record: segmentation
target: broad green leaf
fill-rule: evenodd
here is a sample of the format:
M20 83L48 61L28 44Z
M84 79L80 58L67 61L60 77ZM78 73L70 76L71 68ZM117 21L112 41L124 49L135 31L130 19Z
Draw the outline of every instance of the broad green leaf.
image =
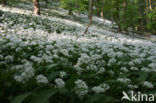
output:
M60 73L58 70L57 72L53 72L49 75L47 76L49 77L47 77L49 81L53 80L54 79L61 74Z
M46 89L48 90L44 90L40 92L33 98L32 99L31 103L47 103L47 102L51 96L55 95L58 91L59 90L53 89Z
M89 95L87 101L84 102L88 103L96 103L100 101L103 97L104 96L100 94L97 94L93 95Z
M30 92L28 93L26 93L15 97L13 101L10 103L22 103L25 99L27 97L31 94Z

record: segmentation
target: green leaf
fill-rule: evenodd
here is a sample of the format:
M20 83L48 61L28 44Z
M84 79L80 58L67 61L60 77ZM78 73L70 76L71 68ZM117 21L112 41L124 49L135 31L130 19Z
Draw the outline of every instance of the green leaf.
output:
M105 102L106 103L117 103L122 102L120 100L111 96L104 96L103 99Z
M96 103L100 101L103 97L104 96L100 94L96 94L94 95L89 95L87 99L88 100L84 102L88 103Z
M121 101L111 96L101 95L103 94L96 94L94 95L89 95L87 99L88 100L84 102L87 103L116 103Z
M139 76L137 80L139 82L141 82L146 81L149 76L149 73L147 72L139 72L138 74Z
M58 91L59 90L53 89L46 89L48 90L44 90L38 93L38 95L36 95L33 99L32 97L32 102L30 103L47 103L47 102L51 96L55 95Z
M21 95L15 97L13 101L10 103L22 103L26 97L27 97L32 93L28 92L30 93L25 93Z
M57 72L53 72L49 75L47 76L49 77L47 77L49 81L53 80L54 79L61 74L60 73L58 70Z
M68 81L66 83L66 88L70 89L68 88L74 88L75 84L73 83L77 80L78 80L79 77L78 74L72 74Z

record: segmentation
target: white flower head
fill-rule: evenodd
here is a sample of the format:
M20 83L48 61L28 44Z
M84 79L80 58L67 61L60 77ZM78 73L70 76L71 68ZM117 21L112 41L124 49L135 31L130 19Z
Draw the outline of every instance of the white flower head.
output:
M103 67L102 67L98 70L97 74L101 74L105 72L105 68Z
M56 86L54 87L59 88L64 88L65 84L65 82L60 78L56 78L54 82L56 83Z
M143 84L144 87L147 87L152 89L154 87L152 83L147 81L146 80Z
M104 83L102 84L101 84L98 86L93 87L92 90L96 93L103 93L109 89L110 89L110 86L108 84Z
M41 74L36 77L37 83L41 83L46 84L48 83L48 79L43 75Z
M116 80L122 83L130 83L132 81L128 78L119 78Z
M121 67L120 70L126 72L130 71L125 67Z
M81 97L82 96L83 96L88 93L88 88L87 84L83 81L79 79L80 80L75 81L76 86L75 89L76 94Z
M63 78L66 74L67 73L63 71L61 72L60 73L60 77Z

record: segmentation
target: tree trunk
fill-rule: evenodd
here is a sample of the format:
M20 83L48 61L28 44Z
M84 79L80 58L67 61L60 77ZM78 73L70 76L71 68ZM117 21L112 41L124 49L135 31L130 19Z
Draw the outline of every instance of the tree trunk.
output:
M95 0L89 0L89 14L88 15L89 19L89 23L84 33L85 35L87 33L90 26L92 22L93 9L93 1Z
M76 0L76 5L77 11L79 8L79 2L80 1ZM80 12L78 11L75 12L77 13L75 14L80 15Z
M156 0L151 0L152 9L153 8L155 8L156 6Z
M102 19L104 19L104 15L102 10L100 14Z
M127 9L127 2L128 1L124 0L123 7L124 11L128 10Z
M48 0L45 0L46 5L46 9L48 6Z
M93 9L93 0L89 0L89 11L88 18L91 19L92 19Z
M116 8L117 16L116 14L117 18L118 30L118 32L122 32L122 30L120 24L120 11L119 4Z
M73 15L73 9L72 8L73 6L70 2L69 6L68 15Z
M145 5L145 1L142 0L139 0L138 5L139 5L139 13L141 17L141 19L140 19L140 24L139 24L139 27L138 27L139 31L141 31L145 29L144 26L146 24L146 13L145 13L146 11L145 10L147 9L145 7L146 5ZM145 5L145 6L144 5Z
M152 0L149 0L149 9L151 12L152 8Z
M125 13L127 9L127 0L124 0L123 5L123 12ZM124 30L127 34L128 29L126 26L124 29ZM126 15L124 13L124 18L123 18L125 22L126 20Z
M103 0L100 0L101 5L100 6L101 10L100 15L103 20L104 18L104 16L103 7L104 9L103 4Z
M149 23L149 20L147 16L149 13L150 9L149 4L149 0L145 0L146 8L146 12L145 10L146 14L145 12L145 18L146 20L145 25ZM144 29L147 31L147 30L146 26Z
M33 0L34 8L34 14L36 15L40 15L40 9L39 4L39 0Z
M1 0L3 6L7 5L7 0Z

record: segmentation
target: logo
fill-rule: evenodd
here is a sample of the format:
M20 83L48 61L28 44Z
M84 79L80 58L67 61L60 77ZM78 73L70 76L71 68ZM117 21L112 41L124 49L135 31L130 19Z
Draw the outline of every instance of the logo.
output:
M135 93L134 91L130 91L130 96L128 95L127 94L124 90L122 93L123 93L123 97L122 97L121 101L125 100L132 101L142 101L140 102L145 101L150 101L148 102L154 101L155 97L154 99L154 94L143 94L140 92Z

